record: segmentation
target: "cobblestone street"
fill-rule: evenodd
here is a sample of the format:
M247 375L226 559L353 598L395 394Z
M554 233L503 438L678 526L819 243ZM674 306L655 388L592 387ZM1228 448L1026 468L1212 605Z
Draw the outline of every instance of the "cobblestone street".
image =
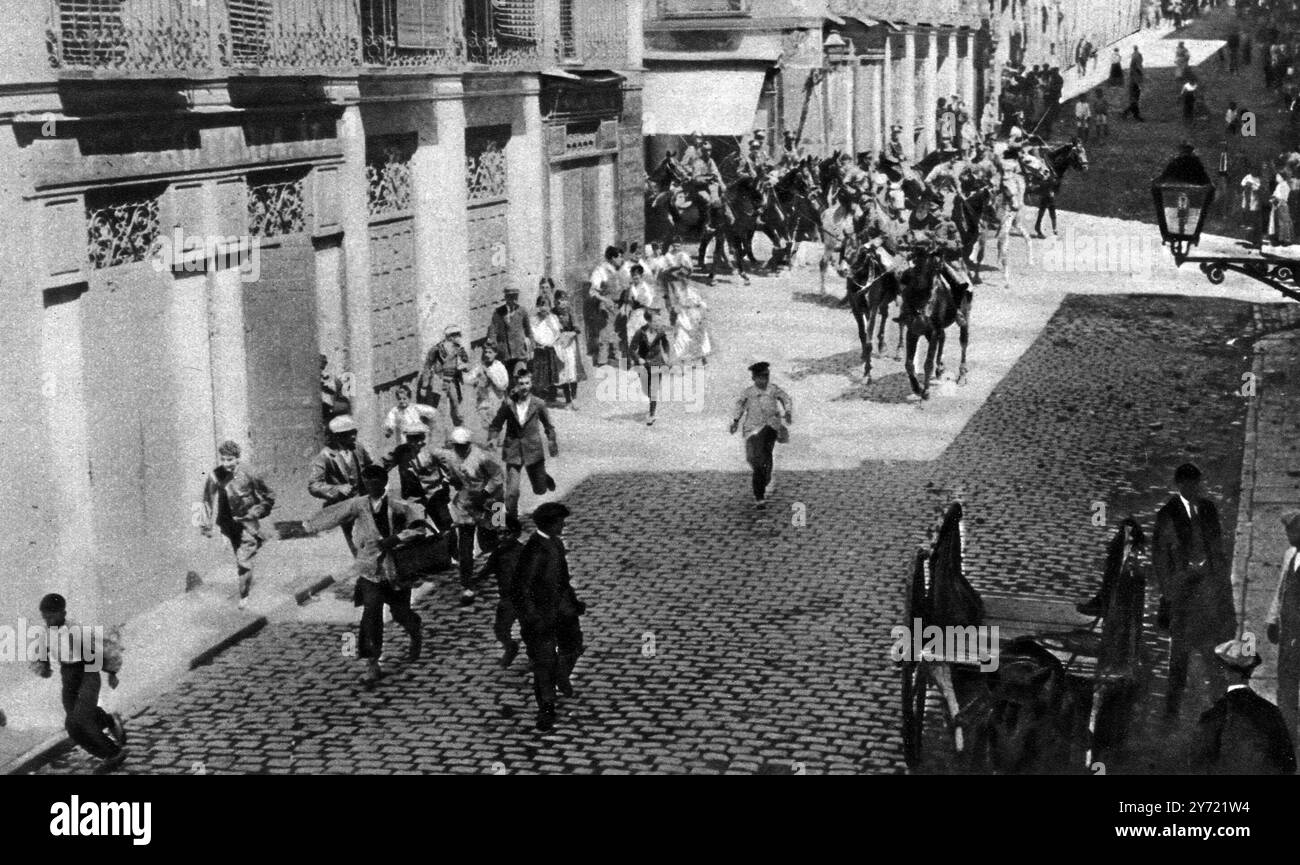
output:
M492 588L470 612L459 609L451 575L418 605L427 633L424 659L412 667L397 666L373 693L354 683L359 669L340 649L355 626L353 609L327 597L334 610L272 625L221 655L133 719L131 772L448 772L897 773L902 768L898 678L888 654L911 552L952 496L967 503L967 572L979 590L1074 600L1092 594L1100 578L1103 546L1117 520L1131 511L1149 525L1175 465L1189 457L1202 463L1230 534L1235 521L1246 402L1238 392L1252 359L1246 337L1258 327L1253 303L1211 297L1070 295L964 424L933 458L856 461L852 468L797 468L799 441L778 450L778 486L768 513L754 512L738 459L730 470L601 471L575 483L564 498L576 513L566 533L578 591L591 607L583 622L588 644L554 734L537 735L525 661L501 672L491 631ZM941 424L945 390L926 406L873 404L890 386L886 381L847 400L836 412L896 410ZM990 292L978 319L988 329L1018 303ZM822 362L793 352L794 374L777 372L800 400L802 368ZM42 771L89 772L90 763L78 754ZM871 454L888 431L873 423L858 451ZM691 432L675 443L684 452L713 447ZM804 271L788 287L767 279L765 291L803 291ZM390 625L390 651L403 652L405 638ZM1106 504L1106 528L1092 525L1097 501Z

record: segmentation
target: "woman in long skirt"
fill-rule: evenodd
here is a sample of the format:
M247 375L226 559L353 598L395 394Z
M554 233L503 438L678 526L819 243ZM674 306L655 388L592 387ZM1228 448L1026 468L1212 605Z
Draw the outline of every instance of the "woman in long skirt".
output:
M559 390L564 396L567 407L572 410L576 410L576 398L578 382L585 379L579 346L582 341L576 319L569 304L567 294L562 290L556 290L555 295L554 316L560 325L560 333L555 345L555 349L559 364L557 383Z
M537 301L534 311L530 314L530 322L535 345L532 368L533 386L534 393L541 398L548 401L553 398L558 379L559 361L555 347L561 331L559 320L552 311L549 299L545 296L540 296Z
M1124 82L1124 74L1122 60L1118 48L1112 48L1109 77L1107 82L1111 86L1123 86Z
M685 281L679 281L666 286L673 326L671 333L671 346L674 363L689 364L699 363L705 365L712 350L711 337L707 320L707 304L693 285Z

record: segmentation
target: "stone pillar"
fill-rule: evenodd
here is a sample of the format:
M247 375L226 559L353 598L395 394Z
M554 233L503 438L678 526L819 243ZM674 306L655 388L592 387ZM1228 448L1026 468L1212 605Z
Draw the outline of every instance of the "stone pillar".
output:
M879 71L881 106L881 149L890 139L890 128L895 122L896 113L894 109L896 97L896 78L891 48L892 42L890 35L886 32L884 43L883 59Z
M903 127L902 139L905 154L911 159L916 159L917 149L915 143L917 112L915 83L917 70L916 37L914 31L909 30L904 33L904 49L899 86L899 118L897 122ZM934 113L927 108L928 113Z
M338 136L345 156L340 179L340 222L343 227L343 250L346 289L344 304L346 314L348 354L346 372L350 374L352 414L358 425L358 441L370 447L380 440L380 423L374 390L372 319L373 311L370 296L370 259L368 217L368 188L365 167L365 137L359 105L352 101L344 109L338 124Z
M645 0L624 0L627 11L627 69L638 70L644 65L644 43L643 28L645 9Z
M958 77L959 54L958 30L952 29L946 33L946 49L940 69L939 76L941 95L946 98L953 94L961 95L959 89ZM962 97L966 103L969 111L972 107L970 100Z
M545 213L545 163L540 106L540 84L536 76L524 81L528 94L518 98L522 120L516 124L507 151L507 176L508 196L511 203L509 210L509 235L512 283L527 291L534 288L545 271L545 244L543 220L538 216ZM611 207L617 198L617 191L613 188L609 192ZM617 236L612 227L609 237Z
M918 155L930 152L935 147L937 119L936 112L938 95L937 90L937 73L938 35L934 27L929 27L926 52L921 71L922 77L921 121L923 130Z
M975 56L977 35L975 31L967 30L964 35L965 51L960 57L960 61L957 68L958 76L957 92L959 96L967 105L970 109L972 122L979 122L976 116L978 109L976 87L976 71ZM1001 67L999 66L993 70L995 81L1000 80ZM955 47L956 38L954 33L952 43Z
M342 251L338 242L325 242L317 245L315 255L315 286L317 337L320 353L327 357L331 374L337 374L343 367L347 352L347 331L345 309L345 293L342 281Z
M46 591L57 591L76 600L82 620L94 621L100 609L97 579L95 575L95 526L89 462L89 426L83 374L82 329L84 325L80 297L85 286L63 286L46 290L41 332L42 389L47 409L47 434L52 458L49 496L54 518L49 525L56 532Z
M887 139L887 130L886 119L884 115L887 101L887 91L885 87L886 64L876 59L866 68L868 83L869 99L868 124L866 128L867 145L878 157Z
M417 126L419 134L417 150L412 159L412 182L415 203L414 220L418 293L417 307L421 312L420 345L426 350L440 339L440 327L458 321L465 330L466 345L485 334L471 332L468 317L469 266L467 256L467 211L468 191L465 179L465 132L466 120L462 82L457 78L441 78L436 81L436 101L425 104Z

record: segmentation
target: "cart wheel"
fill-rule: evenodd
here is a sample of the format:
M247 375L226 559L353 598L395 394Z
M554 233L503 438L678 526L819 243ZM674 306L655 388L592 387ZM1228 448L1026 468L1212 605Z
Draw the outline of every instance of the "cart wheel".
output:
M909 769L915 769L920 762L922 751L922 742L927 684L927 676L921 663L911 662L903 665L902 674L902 732L905 762Z

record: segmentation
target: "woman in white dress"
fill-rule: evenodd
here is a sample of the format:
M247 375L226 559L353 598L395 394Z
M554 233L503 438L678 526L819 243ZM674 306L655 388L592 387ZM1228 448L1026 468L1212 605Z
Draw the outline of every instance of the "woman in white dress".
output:
M705 365L712 350L711 338L707 321L707 305L695 286L684 280L669 287L669 300L673 323L671 343L672 355L675 363Z
M565 291L557 290L554 295L555 299L553 313L559 325L560 333L555 345L555 349L559 364L557 379L558 391L563 394L567 407L571 410L576 410L577 384L585 377L581 365L581 357L579 351L580 331Z
M657 307L657 294L653 285L646 279L644 267L639 264L631 266L630 281L624 297L624 303L626 310L626 342L630 346L632 338L645 324L644 309Z

